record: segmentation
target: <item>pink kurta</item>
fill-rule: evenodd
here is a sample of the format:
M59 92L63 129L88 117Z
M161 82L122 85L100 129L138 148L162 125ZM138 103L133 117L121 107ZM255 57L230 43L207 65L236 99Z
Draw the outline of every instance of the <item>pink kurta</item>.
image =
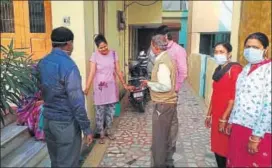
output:
M109 55L104 55L100 54L97 50L90 59L90 61L96 64L96 71L93 83L94 93L94 104L97 105L103 105L117 102L119 96L115 78L114 76L115 72L115 62L119 61L118 60L118 57L115 51L110 50L108 54Z

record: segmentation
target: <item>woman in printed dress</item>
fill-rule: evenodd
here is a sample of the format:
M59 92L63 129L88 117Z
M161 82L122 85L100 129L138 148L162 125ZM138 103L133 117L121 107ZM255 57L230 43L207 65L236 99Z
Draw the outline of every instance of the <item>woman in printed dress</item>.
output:
M114 115L115 111L115 105L119 100L119 94L115 76L116 73L120 81L125 89L129 89L123 78L118 61L118 57L115 51L108 49L108 45L106 40L103 35L100 34L96 36L94 41L98 49L97 51L93 53L92 57L90 59L90 71L87 82L86 87L84 91L87 96L90 89L92 83L93 83L94 95L94 101L96 113L96 130L100 135L100 143L103 144L105 135L109 136L109 139L114 140L115 138L111 130ZM107 125L104 131L104 123Z
M230 135L228 161L228 167L271 167L271 100L271 59L267 59L269 42L268 37L262 33L258 32L250 35L246 38L244 45L244 56L248 63L240 74L237 81L235 102L233 110L230 117L226 132Z
M232 46L228 43L219 43L215 45L214 53L214 57L216 62L219 66L215 70L213 77L213 92L209 110L206 119L205 124L207 128L211 128L211 149L215 154L216 159L218 167L222 168L226 167L226 158L228 150L228 142L229 136L225 134L224 129L225 131L227 121L228 119L234 103L235 87L236 81L240 72L242 71L242 66L235 62L231 62L231 56Z

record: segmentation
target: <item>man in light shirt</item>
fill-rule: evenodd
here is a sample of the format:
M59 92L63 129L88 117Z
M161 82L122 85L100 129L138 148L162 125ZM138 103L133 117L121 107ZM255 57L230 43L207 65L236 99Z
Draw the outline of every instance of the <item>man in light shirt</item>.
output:
M154 104L154 110L152 120L152 166L157 167L173 167L173 164L168 162L169 158L172 158L174 151L172 150L173 144L172 145L173 140L177 137L178 124L178 120L172 121L176 118L177 114L176 105L177 107L177 95L175 86L176 82L176 69L174 64L171 58L168 54L167 49L167 40L164 35L156 35L152 37L151 46L152 51L155 56L154 65L152 71L151 77L151 81L146 80L142 81L142 85L147 85L150 89L151 98Z
M181 88L182 84L187 77L187 58L186 50L178 44L177 43L173 41L173 38L169 30L168 26L164 25L162 25L156 30L156 34L161 34L166 36L168 44L168 48L167 50L172 59L174 60L176 65L177 71L176 80L176 84L175 89L176 87L176 92L180 92L179 91Z

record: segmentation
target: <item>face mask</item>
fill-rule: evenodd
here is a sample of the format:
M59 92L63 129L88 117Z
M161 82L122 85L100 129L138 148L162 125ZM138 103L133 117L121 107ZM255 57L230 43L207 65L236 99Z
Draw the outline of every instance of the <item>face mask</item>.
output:
M228 60L227 61L227 56L226 55L218 54L219 55L214 55L215 61L218 65L224 65Z
M259 63L264 60L263 56L264 52L264 50L252 48L248 48L244 49L244 56L247 61L251 64L255 64Z
M67 52L67 55L71 56L72 52L67 50L61 50L64 51L66 54Z
M52 41L52 43L57 44L65 44L72 43L70 41L62 42ZM61 50L66 53L67 53L67 55L71 56L72 52L72 51L65 50Z

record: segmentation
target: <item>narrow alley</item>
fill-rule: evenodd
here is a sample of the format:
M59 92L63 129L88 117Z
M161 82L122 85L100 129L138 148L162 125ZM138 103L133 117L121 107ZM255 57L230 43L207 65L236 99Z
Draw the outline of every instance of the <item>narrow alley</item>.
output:
M209 131L204 127L204 123L206 108L203 102L196 96L194 94L188 83L185 83L180 93L180 98L178 107L179 121L179 135L177 145L177 151L174 156L175 164L176 167L215 167L216 165L214 155L210 152ZM146 167L150 166L150 149L151 145L152 119L151 104L149 103L147 110L144 114L138 113L137 111L130 107L125 111L123 113L120 117L119 123L116 129L117 140L110 142L99 165L102 167ZM85 164L82 166L91 166ZM88 158L86 162L88 164Z

